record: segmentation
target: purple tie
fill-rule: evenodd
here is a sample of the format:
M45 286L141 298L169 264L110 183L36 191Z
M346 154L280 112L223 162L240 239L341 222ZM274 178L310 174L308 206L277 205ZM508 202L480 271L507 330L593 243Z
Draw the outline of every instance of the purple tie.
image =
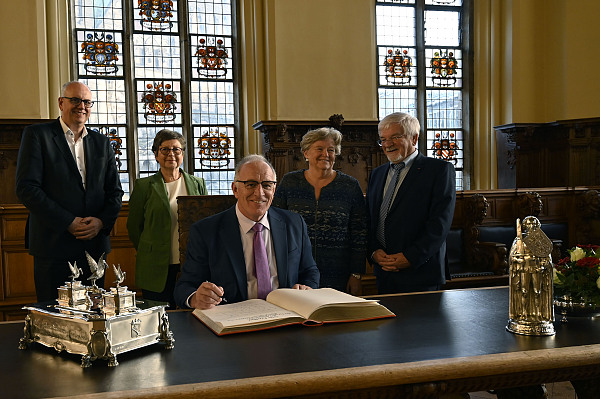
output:
M261 232L264 226L260 223L256 223L252 228L255 232L253 240L254 264L257 281L257 295L259 299L265 299L267 295L271 290L270 273L266 249Z

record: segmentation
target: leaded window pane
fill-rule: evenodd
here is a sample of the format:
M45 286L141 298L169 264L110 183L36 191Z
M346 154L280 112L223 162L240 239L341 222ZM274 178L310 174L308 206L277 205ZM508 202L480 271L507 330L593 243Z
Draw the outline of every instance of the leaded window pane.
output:
M410 114L416 117L416 101L417 93L416 89L403 89L379 88L379 119L383 119L387 115L394 112L402 112Z
M414 46L416 38L414 34L415 30L415 7L376 6L377 22L377 45L394 45L398 44L408 46Z
M133 36L133 44L135 76L138 78L150 78L154 79L169 78L181 78L181 56L179 44L179 37L171 35L163 35L137 34Z
M459 30L460 13L453 11L443 11L425 10L425 45L430 46L435 46L439 45L446 46L460 46L460 28Z

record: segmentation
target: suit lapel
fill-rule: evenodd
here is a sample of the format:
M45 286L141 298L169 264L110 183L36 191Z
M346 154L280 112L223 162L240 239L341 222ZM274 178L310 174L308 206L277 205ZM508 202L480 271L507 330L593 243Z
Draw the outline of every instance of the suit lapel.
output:
M287 261L288 247L286 227L285 224L274 209L270 207L268 214L269 222L271 230L271 237L273 244L275 255L278 277L280 287L284 287L287 286L288 280L288 270Z
M151 177L151 188L158 196L161 200L167 211L170 213L170 206L167 193L165 184L164 184L161 172L159 171Z
M74 175L79 182L83 189L83 183L74 158L70 150L63 131L62 130L62 126L58 120L53 131L54 135L53 140L58 150L62 155L65 159L66 162L69 169Z
M192 177L191 175L187 174L181 170L180 169L182 176L183 176L187 191L188 195L199 195L198 185L197 185L195 181Z
M238 288L244 300L248 299L248 292L245 260L240 235L240 229L235 210L235 205L227 211L223 218L221 226L219 228L219 240L223 243L222 247L227 249L227 253L235 275Z
M86 136L82 138L84 147L86 174L86 176L97 176L97 167L98 157L97 150L94 145L93 140L90 134L89 129ZM97 183L97 179L89 179L89 182L86 178L86 183L88 190L90 189Z
M378 216L380 210L384 194L385 183L386 181L390 166L389 161L386 167L381 168L381 172L379 178L375 179L373 188L375 193L373 206L374 206L373 212L374 210Z
M415 159L403 181L399 188L395 198L390 208L390 212L397 207L401 199L404 195L404 193L409 192L412 188L418 181L421 173L422 167L422 163L423 155L419 153Z

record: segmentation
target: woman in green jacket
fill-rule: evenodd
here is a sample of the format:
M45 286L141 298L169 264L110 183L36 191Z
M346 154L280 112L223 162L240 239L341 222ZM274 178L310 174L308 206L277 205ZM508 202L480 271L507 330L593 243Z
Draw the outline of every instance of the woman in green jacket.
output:
M177 275L180 269L179 258L179 240L176 197L186 195L205 195L207 191L204 180L184 172L180 167L183 161L186 141L181 134L164 128L155 135L152 149L161 169L154 175L137 180L129 200L129 214L127 222L128 234L137 251L136 264L136 286L141 288L144 301L149 305L168 304L170 309L175 307L173 293Z

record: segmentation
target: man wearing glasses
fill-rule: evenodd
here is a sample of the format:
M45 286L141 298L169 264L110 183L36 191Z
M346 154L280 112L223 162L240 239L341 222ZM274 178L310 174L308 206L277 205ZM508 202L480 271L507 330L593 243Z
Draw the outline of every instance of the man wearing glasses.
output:
M29 211L28 226L26 233L26 245L34 259L34 278L38 302L54 300L58 296L57 288L69 280L70 270L68 262L76 263L83 271L82 281L86 281L91 272L85 255L86 251L97 261L101 255L110 252L109 234L120 211L123 192L120 183L113 150L107 137L85 127L93 105L92 94L87 86L79 82L69 82L63 85L58 103L62 115L54 122L32 125L24 129L17 162L16 179L16 194ZM96 281L99 286L103 286L103 279Z
M318 287L319 271L313 258L306 225L300 215L289 211L270 207L276 187L276 174L270 163L261 155L249 155L241 160L236 167L232 189L237 201L234 207L195 223L190 230L185 263L175 289L175 298L178 306L205 309L211 308L223 302L231 303L256 298L264 299L269 292L277 288L309 289Z
M378 125L379 143L389 162L372 171L366 193L368 212L368 252L377 280L378 293L383 294L438 290L447 278L446 238L452 222L455 203L455 169L449 162L423 156L417 149L420 125L417 119L405 113L394 113L385 117Z

